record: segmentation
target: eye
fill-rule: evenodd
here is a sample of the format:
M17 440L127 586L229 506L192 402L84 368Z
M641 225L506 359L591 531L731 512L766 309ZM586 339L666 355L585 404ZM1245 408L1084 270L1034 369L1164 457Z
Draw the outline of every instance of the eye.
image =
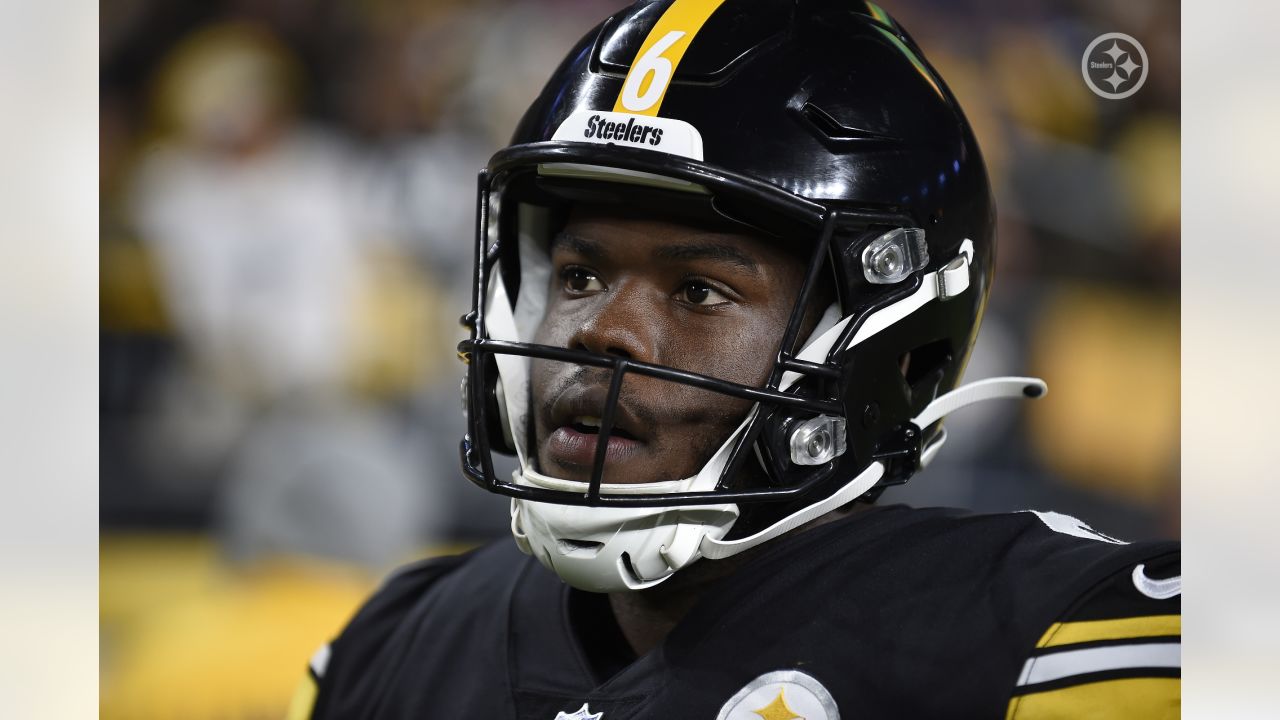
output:
M560 272L565 289L573 293L579 293L598 292L604 290L604 286L600 279L591 271L579 266L567 266Z
M729 302L727 297L707 282L698 280L690 280L683 285L678 292L678 297L689 304L701 306L714 306Z

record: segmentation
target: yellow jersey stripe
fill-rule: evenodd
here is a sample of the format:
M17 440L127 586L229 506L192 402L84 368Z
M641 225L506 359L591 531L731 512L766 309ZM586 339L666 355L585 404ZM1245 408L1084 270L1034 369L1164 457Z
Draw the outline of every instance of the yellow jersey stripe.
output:
M1049 627L1037 644L1038 649L1086 642L1161 636L1180 636L1181 615L1158 615L1106 620L1099 620L1056 623Z
M1128 720L1134 718L1157 720L1180 718L1180 678L1132 678L1101 681L1020 696L1012 699L1007 709L1006 720L1076 720L1083 717L1092 720Z
M318 693L318 684L308 671L304 676L295 691L285 716L285 720L310 720Z
M631 66L613 110L640 115L658 116L668 85L691 42L714 11L722 4L725 0L675 0L654 25L642 44Z

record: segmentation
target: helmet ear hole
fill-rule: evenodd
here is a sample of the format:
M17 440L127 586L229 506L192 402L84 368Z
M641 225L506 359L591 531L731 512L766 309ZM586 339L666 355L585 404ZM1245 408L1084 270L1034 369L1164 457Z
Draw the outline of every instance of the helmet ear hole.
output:
M936 396L941 382L953 359L953 354L950 340L944 338L920 346L900 356L899 364L903 378L908 388L911 406L918 411Z

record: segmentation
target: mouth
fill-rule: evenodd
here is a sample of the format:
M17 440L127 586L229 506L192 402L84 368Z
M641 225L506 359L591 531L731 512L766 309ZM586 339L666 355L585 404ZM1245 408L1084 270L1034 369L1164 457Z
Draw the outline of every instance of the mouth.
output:
M605 403L599 392L588 391L557 403L547 427L551 430L544 444L543 461L568 479L577 480L589 479L600 443L602 419L600 413ZM648 439L640 433L641 424L623 403L619 403L615 411L613 424L605 446L605 459L606 471L642 451ZM609 478L607 471L605 482L626 482L623 478Z
M584 415L578 415L571 418L569 424L565 426L578 433L586 435L598 435L602 421L599 417ZM615 424L610 433L611 438L616 437L638 441L638 439L627 430Z

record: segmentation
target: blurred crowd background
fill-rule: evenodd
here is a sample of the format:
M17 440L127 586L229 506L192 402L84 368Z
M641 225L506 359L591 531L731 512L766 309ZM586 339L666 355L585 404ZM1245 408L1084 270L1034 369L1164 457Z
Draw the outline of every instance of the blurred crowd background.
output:
M100 7L100 525L101 715L105 718L252 718L281 716L311 651L328 639L390 567L424 555L457 550L506 533L506 502L465 483L457 468L462 367L453 354L469 295L475 173L507 139L524 108L575 39L623 3L611 0L313 0L106 0ZM886 0L882 5L908 29L958 96L978 134L998 194L1000 248L996 282L969 378L1026 373L1046 378L1051 394L1036 403L1000 403L965 411L947 423L952 438L934 466L884 501L969 506L980 510L1053 509L1081 517L1108 534L1132 539L1179 536L1180 12L1169 2ZM1146 47L1151 72L1141 92L1123 101L1099 99L1082 82L1079 58L1093 37L1113 30L1133 35Z

